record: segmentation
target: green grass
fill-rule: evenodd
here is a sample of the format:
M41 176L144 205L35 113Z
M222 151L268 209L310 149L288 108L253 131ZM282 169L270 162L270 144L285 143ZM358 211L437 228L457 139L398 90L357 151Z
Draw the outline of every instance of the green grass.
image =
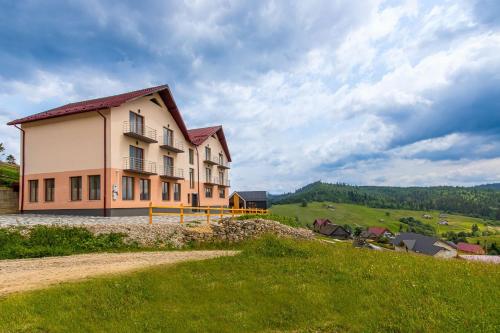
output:
M93 252L112 251L120 251L131 250L139 247L135 244L126 244L123 239L126 235L115 233L103 234L95 236L85 228L73 227L36 226L28 233L22 231L22 229L0 229L0 259L26 258L52 256L68 255L72 254Z
M274 214L259 215L255 214L245 214L237 217L237 220L258 219L264 219L276 221L282 224L294 227L296 227L300 226L299 222L298 222L297 218L293 217Z
M0 185L5 185L9 186L13 183L15 182L19 182L19 166L15 165L8 164L3 162L0 162Z
M413 217L436 228L438 235L448 231L458 232L463 231L471 232L471 228L473 224L477 224L481 231L486 230L500 230L498 227L486 227L483 219L468 217L459 215L447 214L446 220L450 223L447 227L437 224L440 220L438 211L420 211L370 208L366 206L350 204L330 203L324 203L314 202L309 203L307 207L302 207L298 204L274 205L271 210L273 214L288 216L297 218L300 225L304 226L308 224L311 226L315 218L329 218L335 223L343 225L347 224L364 227L373 226L384 226L394 232L399 231L399 219L403 217ZM431 219L423 219L422 214L428 214L434 217ZM333 209L328 208L328 205L333 206ZM389 216L385 215L388 211Z
M60 285L46 290L8 296L0 301L0 332L442 332L498 332L500 321L498 314L498 300L500 296L500 266L452 260L448 261L402 253L361 250L342 244L336 245L310 241L279 240L269 237L246 244L241 255L155 268L120 276L92 279L84 282Z

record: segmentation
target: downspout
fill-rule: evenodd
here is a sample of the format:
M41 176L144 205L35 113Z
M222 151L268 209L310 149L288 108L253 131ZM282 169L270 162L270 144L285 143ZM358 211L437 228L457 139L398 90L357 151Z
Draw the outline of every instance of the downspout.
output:
M22 133L22 162L21 189L21 193L20 212L23 213L24 211L24 206L25 186L25 136L25 132L22 128L15 124L14 126L19 129Z
M197 192L198 200L198 206L201 206L201 202L200 187L200 171L201 173L199 166L199 157L198 146L195 146L197 158L197 167L198 173L197 171L198 187L198 194Z
M106 217L107 215L107 161L107 118L99 111L96 112L103 118L103 136L104 140L103 147L104 154L103 159L104 157L103 174L103 197L104 201L103 206L103 216Z

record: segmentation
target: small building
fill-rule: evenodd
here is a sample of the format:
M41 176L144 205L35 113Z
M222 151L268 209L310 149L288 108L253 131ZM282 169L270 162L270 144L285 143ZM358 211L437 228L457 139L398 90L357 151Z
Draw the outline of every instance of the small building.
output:
M449 225L448 221L444 220L442 220L437 223L440 225Z
M328 219L316 219L313 223L313 230L323 235L338 239L348 239L351 235L349 231L342 226L333 223Z
M422 217L426 219L432 219L433 218L432 215L427 214L423 214Z
M375 240L377 240L383 237L388 238L394 238L394 234L388 229L384 227L369 227L369 228L361 233L361 237L370 239Z
M243 208L256 208L265 209L269 208L267 192L265 191L235 191L230 195L229 200L229 206L236 209Z
M405 232L397 235L392 242L396 251L404 251L409 252L409 251L417 253L436 257L447 258L451 258L457 256L457 250L449 244L437 238L409 232Z
M461 242L460 241L457 245L458 252L460 253L478 255L482 255L486 254L485 250L479 245L475 244L472 244Z

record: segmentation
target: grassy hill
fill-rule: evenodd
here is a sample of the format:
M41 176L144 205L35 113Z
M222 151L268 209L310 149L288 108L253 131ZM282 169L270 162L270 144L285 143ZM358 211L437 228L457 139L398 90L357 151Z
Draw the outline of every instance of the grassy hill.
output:
M403 217L412 217L435 227L438 235L450 231L459 232L461 231L470 232L473 224L477 224L480 230L500 231L500 227L486 226L483 219L452 214L448 214L444 219L448 221L450 225L438 225L440 211L421 211L394 209L386 209L372 208L361 205L321 202L313 202L304 207L299 204L274 205L271 209L272 213L285 216L296 217L300 225L304 226L309 225L317 218L328 218L338 224L364 227L373 226L384 226L394 232L399 231L399 219ZM470 238L468 242L485 241L490 242L496 241L500 245L500 233L499 234L485 237ZM425 214L431 215L433 219L425 219L421 216Z
M0 300L0 332L221 332L499 332L498 304L500 285L500 267L496 265L437 259L422 256L391 252L379 252L352 248L344 244L330 244L313 241L303 242L266 238L244 245L242 255L154 268L126 275L91 279L84 282L60 285L46 290L10 296Z
M2 162L0 162L0 186L4 185L9 187L12 183L19 182L19 166Z

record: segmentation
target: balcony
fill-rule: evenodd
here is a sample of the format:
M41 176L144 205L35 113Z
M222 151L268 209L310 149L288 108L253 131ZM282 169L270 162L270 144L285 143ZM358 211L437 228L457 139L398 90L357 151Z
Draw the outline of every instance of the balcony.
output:
M223 169L230 169L230 163L228 162L221 161L219 160L217 164L218 168Z
M220 178L216 178L216 184L220 187L230 187L230 181L228 179L222 178L218 177Z
M205 180L204 184L209 185L217 185L217 183L215 177L206 177Z
M123 131L124 135L140 140L147 143L157 143L157 135L156 130L151 128L147 126L141 126L137 123L125 121L123 124Z
M163 139L163 143L164 144L160 145L160 148L176 153L180 153L184 152L184 147L183 143L175 140L171 140L166 137L164 137Z
M124 171L136 173L143 175L153 175L157 174L156 169L156 163L142 159L131 157L123 157L123 167Z
M183 170L184 169L179 168L175 168L171 166L161 166L160 169L160 178L164 179L179 180L184 179Z
M213 157L209 156L205 156L204 160L202 161L205 163L209 165L217 165L219 162L218 158Z

